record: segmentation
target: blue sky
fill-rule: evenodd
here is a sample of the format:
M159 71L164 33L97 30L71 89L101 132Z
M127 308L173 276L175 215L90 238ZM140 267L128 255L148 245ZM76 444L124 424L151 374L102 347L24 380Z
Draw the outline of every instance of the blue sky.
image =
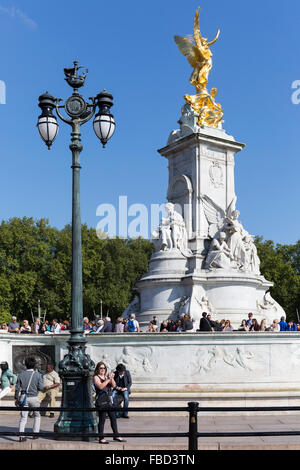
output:
M119 195L128 195L128 203L159 204L166 202L168 176L167 161L157 153L157 149L164 147L171 129L176 129L184 94L194 91L188 81L192 69L174 44L173 34L185 35L192 33L194 13L199 4L191 0L168 0L147 2L134 0L108 2L103 0L38 2L34 0L12 1L0 0L1 79L6 85L6 104L0 105L1 139L1 182L0 186L1 218L20 217L49 218L51 225L61 228L71 220L71 156L69 148L69 127L61 123L58 138L49 152L37 133L36 124L39 113L38 96L47 90L55 96L66 99L72 92L64 80L63 68L71 66L75 59L90 70L82 94L87 98L105 89L113 93L115 105L112 109L117 123L115 135L104 150L95 136L90 122L82 128L82 221L93 227L98 223L97 206L103 202L117 205ZM300 78L300 3L294 0L284 2L262 1L242 2L238 0L202 0L200 24L202 34L211 39L218 28L222 29L219 39L213 47L213 68L209 77L208 87L216 86L219 90L217 100L223 107L226 132L247 145L236 157L235 176L237 207L241 213L240 220L248 231L279 243L295 243L300 237L299 203L300 199L300 106L292 103L292 83Z

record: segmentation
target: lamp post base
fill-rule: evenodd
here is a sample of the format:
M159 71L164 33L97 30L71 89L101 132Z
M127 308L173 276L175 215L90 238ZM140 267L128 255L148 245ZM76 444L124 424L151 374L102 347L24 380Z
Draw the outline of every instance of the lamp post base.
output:
M75 433L79 434L98 433L98 424L96 412L84 411L76 411L76 408L94 408L92 397L91 388L92 374L84 375L77 374L79 375L62 376L63 391L62 392L62 408L74 408L74 411L66 411L62 410L57 421L54 426L54 431L57 433L56 440L88 441L92 441L96 439L95 437L71 436L60 435L58 434Z

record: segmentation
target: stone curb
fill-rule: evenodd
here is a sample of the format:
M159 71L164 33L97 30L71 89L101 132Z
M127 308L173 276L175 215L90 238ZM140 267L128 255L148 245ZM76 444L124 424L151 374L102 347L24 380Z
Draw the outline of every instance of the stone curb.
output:
M112 442L108 445L102 445L95 443L82 442L54 443L43 443L26 441L22 443L14 442L0 443L0 450L37 450L41 451L58 450L65 451L74 450L78 451L103 450L107 451L115 450L122 451L151 450L155 451L166 450L178 451L183 450L188 450L187 445L164 444L146 445L119 445ZM243 450L252 451L263 450L267 451L272 450L300 450L300 444L259 444L255 445L231 445L215 444L199 445L197 450L202 451L206 450L213 451L222 451Z

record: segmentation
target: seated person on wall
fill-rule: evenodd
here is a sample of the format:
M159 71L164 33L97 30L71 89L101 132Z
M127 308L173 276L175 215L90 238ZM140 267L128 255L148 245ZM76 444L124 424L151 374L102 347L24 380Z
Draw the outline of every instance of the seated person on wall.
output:
M170 317L167 321L167 325L166 327L169 332L176 331L176 326L172 319Z
M210 314L207 314L207 319L209 322L211 326L213 332L214 331L219 331L220 329L220 324L219 326L218 322L212 320L212 318Z
M184 317L183 325L184 327L184 331L187 332L192 332L194 328L193 322L190 316L186 314Z
M274 319L271 325L270 324L269 331L281 332L280 331L280 329L279 320L275 319L275 321Z
M132 383L130 371L126 370L126 366L122 364L118 364L116 368L114 379L116 384L116 386L113 392L113 401L114 407L119 407L121 402L120 398L124 400L124 408L128 408L129 404L129 400L130 390ZM129 418L127 410L119 417Z
M199 327L200 331L213 331L212 325L211 324L207 317L207 312L203 312L202 315L202 319L201 317Z
M104 326L102 330L103 333L108 332L113 332L114 328L110 317L105 317L104 320Z
M34 334L39 334L43 333L42 329L42 325L39 317L36 317L34 323L32 323L31 328L31 332Z
M118 317L114 328L114 331L118 333L123 333L124 331L124 326L123 319L122 317Z
M168 331L167 326L168 322L167 324L167 320L163 320L163 321L160 326L160 332L164 331L162 332Z
M282 316L279 323L280 329L280 331L287 331L288 325L286 321L285 322L285 318L286 317Z
M225 320L224 328L220 331L225 332L229 332L233 331L233 330L230 320Z
M243 319L240 326L239 325L238 331L249 331L249 326L247 324L247 320L245 319Z
M1 376L1 383L0 400L6 395L10 392L11 392L15 385L17 380L17 375L13 374L13 373L9 368L9 366L7 362L2 362L0 365L2 373Z
M155 333L159 332L158 331L158 326L150 321L147 328L146 332Z
M288 325L286 329L286 331L296 331L298 330L297 325L298 324L294 323L291 319L288 323Z
M84 317L83 322L83 329L85 332L89 332L92 328L90 325L89 319L88 317Z
M32 332L28 320L24 320L22 325L19 331L20 334L28 334Z
M12 321L9 323L8 328L8 332L11 333L19 333L20 327L18 321L17 323L17 318L14 316L12 316Z
M61 332L61 327L56 318L52 320L52 324L51 329L50 328L51 333L56 334L60 334Z
M40 391L38 395L38 399L42 407L47 405L41 402L50 402L50 407L56 407L56 397L59 391L60 381L59 375L54 369L53 364L48 363L46 367L47 373L43 376L43 380L44 392ZM49 417L54 417L54 412L51 411ZM46 412L42 412L41 415L46 415Z
M178 319L176 323L176 330L174 331L179 332L185 331L184 330L184 328L182 319Z
M1 324L1 330L0 332L3 333L8 333L9 331L8 332L8 327L6 323L5 322Z

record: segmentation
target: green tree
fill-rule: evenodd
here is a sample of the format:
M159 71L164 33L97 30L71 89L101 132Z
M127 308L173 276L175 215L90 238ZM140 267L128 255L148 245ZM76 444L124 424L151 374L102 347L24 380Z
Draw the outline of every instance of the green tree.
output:
M263 237L256 237L255 241L258 253L261 263L260 267L262 273L266 279L274 283L274 286L270 288L270 292L273 298L282 306L286 313L288 319L297 320L296 310L299 304L300 278L293 264L286 254L288 251L286 247L283 251L281 245L275 246L273 241L269 240L263 241Z

